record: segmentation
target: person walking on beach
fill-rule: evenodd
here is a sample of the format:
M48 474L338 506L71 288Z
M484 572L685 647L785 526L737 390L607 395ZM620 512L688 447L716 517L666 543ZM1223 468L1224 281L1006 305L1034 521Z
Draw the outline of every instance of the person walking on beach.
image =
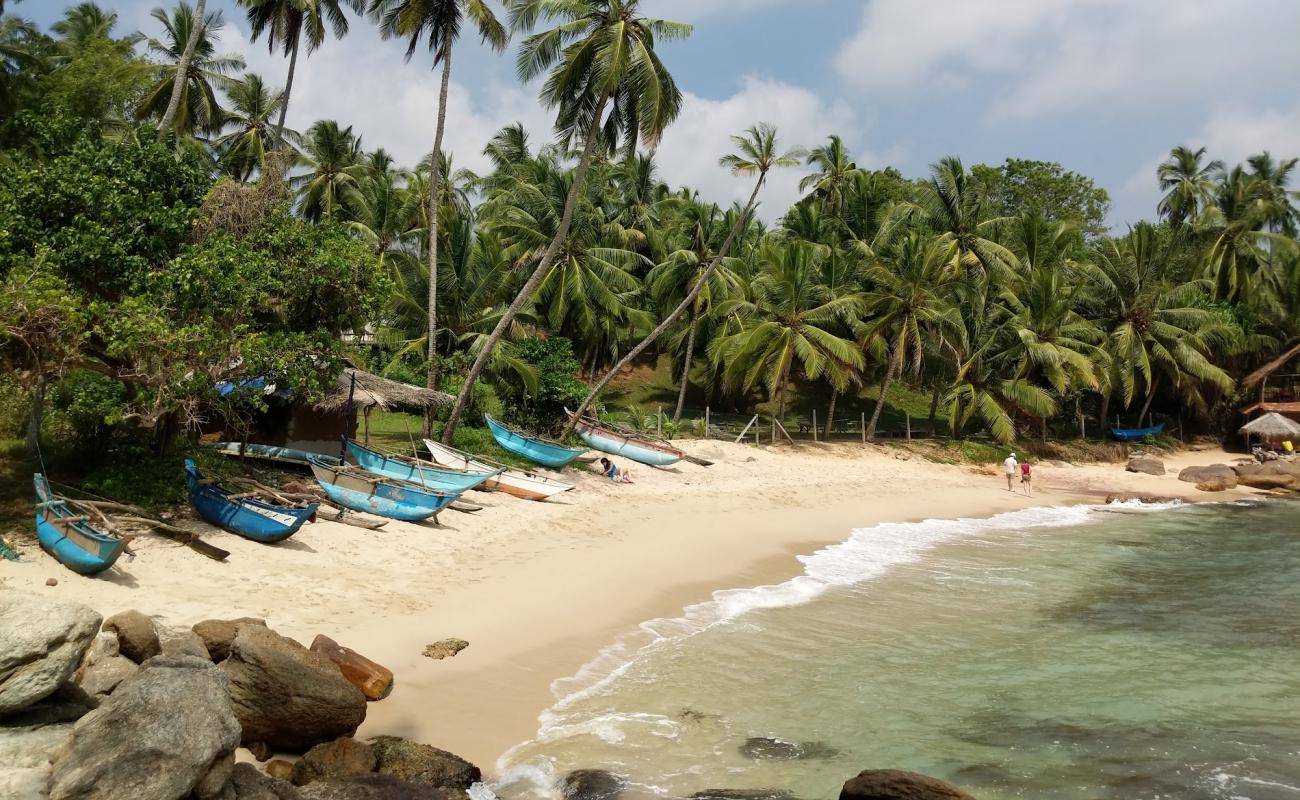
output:
M1031 467L1029 462L1020 464L1021 478L1021 482L1024 492L1027 497L1032 497L1032 490Z
M1013 482L1017 469L1017 462L1016 455L1013 451L1004 462L1005 474L1007 481L1009 493L1014 491Z

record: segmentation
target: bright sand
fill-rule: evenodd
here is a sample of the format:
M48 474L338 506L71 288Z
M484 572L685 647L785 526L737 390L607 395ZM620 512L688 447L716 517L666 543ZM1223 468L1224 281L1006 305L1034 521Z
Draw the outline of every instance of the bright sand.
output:
M901 451L844 444L766 449L712 442L686 448L717 463L708 468L683 463L672 470L633 468L635 485L615 485L594 474L565 473L579 488L549 503L533 503L498 494L471 494L484 509L473 515L444 511L439 528L395 522L374 532L327 521L308 525L289 542L268 547L215 531L208 539L231 553L226 563L217 563L169 540L147 535L136 540L137 558L94 580L78 577L29 544L20 562L0 562L0 586L29 589L89 604L105 615L134 608L178 626L213 617L262 616L277 630L306 644L321 632L391 668L398 678L392 696L371 706L360 736L394 733L456 752L490 771L501 753L536 733L538 715L552 704L551 682L572 675L606 647L647 619L672 617L720 589L778 583L802 572L796 556L845 539L851 530L884 522L991 515L1031 506L1102 501L1108 493L1124 492L1205 500L1235 499L1242 493L1204 494L1175 478L1182 466L1229 463L1233 457L1218 451L1188 452L1164 458L1169 475L1128 474L1119 464L1075 466L1034 465L1034 498L1008 492L1000 469L940 465ZM421 655L425 645L451 636L471 643L456 658L437 662Z

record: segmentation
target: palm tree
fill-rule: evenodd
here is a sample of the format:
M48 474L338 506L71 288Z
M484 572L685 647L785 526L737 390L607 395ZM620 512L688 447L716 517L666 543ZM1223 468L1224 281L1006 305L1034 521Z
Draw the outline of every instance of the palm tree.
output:
M597 148L609 152L623 139L630 154L638 141L653 147L681 110L682 94L655 52L655 41L686 38L692 26L640 16L640 0L511 0L511 17L514 30L532 29L540 18L559 21L556 27L527 37L517 57L517 74L526 83L550 70L540 95L545 106L557 110L555 127L561 144L567 147L580 136L583 148L556 235L472 364L444 429L443 442L449 444L477 380L492 351L549 272L571 226L575 207Z
M119 39L113 39L113 32L119 19L117 12L108 12L92 2L83 2L66 10L63 18L50 25L52 31L59 36L59 48L64 59L71 58L96 42L111 42L125 56L144 38L138 33Z
M735 176L755 176L755 185L743 210L735 219L728 236L709 265L700 275L691 289L674 310L658 326L630 351L594 385L565 430L565 436L572 431L573 426L608 383L653 343L691 308L722 262L728 255L737 238L749 225L749 221L756 207L758 196L772 169L796 166L803 154L797 149L780 151L776 127L761 123L732 139L739 152L726 155L720 161L720 165L729 169Z
M1259 276L1265 265L1270 263L1274 251L1295 249L1297 243L1289 237L1266 230L1271 221L1278 218L1279 210L1270 202L1256 202L1258 182L1238 166L1227 172L1217 186L1213 203L1202 212L1196 230L1210 242L1204 253L1205 275L1213 281L1215 299L1230 302L1251 297L1260 283Z
M225 173L239 180L246 181L258 170L264 168L268 155L275 145L270 120L284 105L285 95L268 87L261 76L255 73L246 73L242 79L233 83L226 91L231 105L226 117L226 126L233 128L214 142L220 157L220 164ZM296 131L285 131L290 141L299 142L301 137Z
M1300 217L1300 213L1292 203L1293 195L1287 186L1299 160L1295 158L1276 161L1268 151L1250 157L1247 161L1253 183L1251 192L1253 200L1265 218L1267 230L1275 233L1281 232L1293 238L1297 236L1297 221Z
M980 194L972 184L970 177L959 158L948 157L933 165L931 179L923 185L921 204L930 222L950 249L950 269L954 276L971 269L982 275L1002 276L1015 265L1015 255L992 238L995 230L1005 220L988 217Z
M39 33L35 26L23 20L11 16L0 19L0 114L7 114L12 110L14 103L14 91L9 80L21 71L38 67L43 63L38 51L38 41Z
M342 129L334 120L321 120L312 126L304 138L302 161L309 168L309 172L292 180L300 195L303 215L310 221L317 222L323 219L338 219L358 201L361 184L370 169L364 161L360 140L353 135L351 126Z
M338 40L348 34L349 24L340 2L359 13L363 12L364 0L238 0L245 8L254 43L264 32L267 37L268 52L273 52L278 45L290 60L274 141L274 149L280 147L296 72L297 61L304 34L309 56L325 43L328 28Z
M365 171L354 194L348 227L371 244L376 254L383 260L410 234L416 221L409 201L410 190L405 187L411 178L406 172L393 168L393 158L382 147L365 157Z
M217 96L217 88L226 84L227 76L244 68L244 60L234 55L216 56L214 42L224 24L220 11L200 16L204 0L199 0L199 11L182 0L170 14L162 8L154 8L151 15L164 26L165 39L147 39L148 50L166 62L158 67L158 80L146 93L136 109L137 119L160 116L159 134L163 136L171 130L182 136L204 133L219 133L226 119Z
M816 172L803 178L799 185L801 191L812 190L813 196L820 200L832 217L838 217L844 207L847 195L853 183L865 174L851 158L841 138L837 135L831 135L826 145L813 149L807 157L807 165L815 168Z
M1157 175L1161 190L1166 192L1158 207L1159 213L1177 227L1195 221L1203 209L1210 204L1214 196L1216 180L1224 170L1223 161L1215 160L1202 164L1207 151L1202 147L1194 151L1184 145L1171 149L1169 158L1158 166Z
M466 17L474 25L482 39L499 52L507 46L508 34L484 0L371 0L368 11L379 20L383 38L399 38L408 40L407 61L413 56L421 41L427 39L427 46L433 56L433 67L442 66L438 110L431 161L430 202L438 202L443 175L440 170L454 45ZM429 263L427 339L428 353L426 377L427 387L433 389L437 384L438 367L436 358L437 332L438 213L435 206L429 210L428 253ZM432 416L425 414L425 436L431 433Z

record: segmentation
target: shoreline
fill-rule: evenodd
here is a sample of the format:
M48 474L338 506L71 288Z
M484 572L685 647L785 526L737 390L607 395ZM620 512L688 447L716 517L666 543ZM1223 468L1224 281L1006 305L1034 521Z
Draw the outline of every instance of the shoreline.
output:
M0 573L0 586L22 587L85 603L106 615L132 608L187 626L204 619L262 615L275 630L304 642L322 632L390 668L398 678L392 696L370 706L359 737L393 733L450 750L482 766L490 776L503 753L536 735L539 716L555 703L552 683L571 676L645 621L677 618L687 606L710 600L717 590L781 583L803 573L799 556L844 541L853 530L882 523L984 517L1025 508L1102 502L1109 491L1171 496L1193 501L1242 499L1249 490L1206 494L1173 477L1126 473L1122 464L1036 467L1034 498L1007 492L1000 475L985 468L943 465L892 448L830 445L767 449L708 441L687 448L718 462L710 469L688 465L667 471L637 469L635 486L614 485L594 474L573 476L580 487L561 503L537 504L497 494L474 495L484 510L475 515L445 514L440 528L394 523L373 533L333 523L315 523L285 545L271 548L213 533L232 554L227 564L214 563L163 540L137 539L140 557L104 579L78 578L29 545L18 568ZM422 656L424 645L449 637L466 639L471 646L452 659L437 661ZM1220 451L1174 453L1164 459L1171 469L1226 460ZM58 587L42 587L46 576L59 579Z

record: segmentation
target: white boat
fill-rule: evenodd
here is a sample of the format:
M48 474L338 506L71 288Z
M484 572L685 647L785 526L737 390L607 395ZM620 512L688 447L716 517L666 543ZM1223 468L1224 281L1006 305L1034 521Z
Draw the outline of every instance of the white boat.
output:
M507 467L441 444L429 439L423 439L433 462L450 469L472 472L492 472L501 471L481 484L481 488L498 491L529 500L541 501L574 488L573 486L533 472Z

